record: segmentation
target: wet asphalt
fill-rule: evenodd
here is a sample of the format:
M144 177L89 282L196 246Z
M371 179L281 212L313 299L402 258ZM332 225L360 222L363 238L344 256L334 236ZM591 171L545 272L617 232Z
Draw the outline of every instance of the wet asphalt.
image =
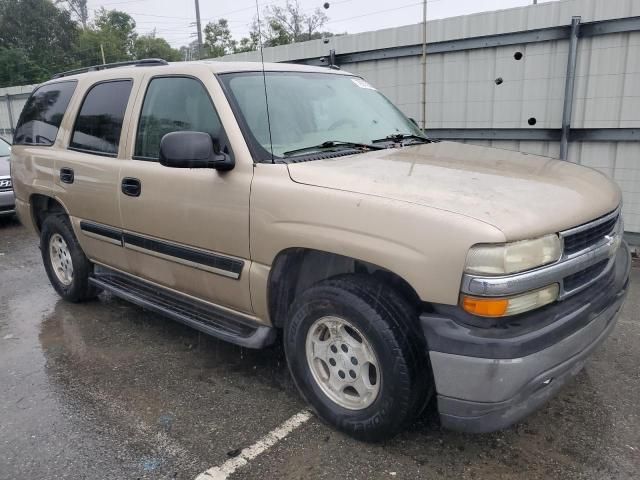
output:
M233 451L248 446L305 407L290 379L280 347L259 351L247 350L211 339L193 330L104 294L97 301L73 305L60 300L47 281L35 238L15 221L0 221L0 479L194 479L198 473L227 460ZM597 350L578 377L540 411L514 427L493 434L467 435L441 430L432 408L411 429L382 444L357 443L313 418L229 478L234 479L409 479L419 478L472 479L636 479L640 477L640 265L632 270L632 287L617 327L609 339Z

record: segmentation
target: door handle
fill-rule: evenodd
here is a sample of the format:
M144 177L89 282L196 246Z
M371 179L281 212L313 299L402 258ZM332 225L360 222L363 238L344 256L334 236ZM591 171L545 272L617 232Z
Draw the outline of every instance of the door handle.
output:
M141 192L141 183L139 179L129 177L125 177L122 181L121 188L123 193L129 196L136 197L140 196Z
M74 173L73 169L64 167L66 168L60 168L60 178L61 182L68 184L70 184L74 183Z

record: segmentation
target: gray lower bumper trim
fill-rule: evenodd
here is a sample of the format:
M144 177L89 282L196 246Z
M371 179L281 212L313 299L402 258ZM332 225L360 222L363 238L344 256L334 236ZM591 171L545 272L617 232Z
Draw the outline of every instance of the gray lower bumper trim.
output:
M498 402L483 402L460 399L438 394L438 408L443 426L450 429L473 433L482 433L494 431L508 426L526 417L541 406L554 395L583 368L587 358L597 346L603 342L615 327L617 315L620 308L620 303L616 302L615 311L605 311L592 324L606 319L605 328L583 349L563 362L543 371L532 377L526 377L528 380L512 398ZM499 373L500 368L496 368L497 377L489 379L485 377L484 381L489 389L499 387L503 379ZM524 359L515 359L514 361L524 361ZM545 355L546 350L538 353Z
M511 398L524 388L530 379L563 363L568 359L574 357L597 340L613 320L623 301L626 291L622 291L616 300L584 327L569 336L545 349L520 358L506 359L481 358L431 351L430 358L438 394L449 397L478 402L500 402Z

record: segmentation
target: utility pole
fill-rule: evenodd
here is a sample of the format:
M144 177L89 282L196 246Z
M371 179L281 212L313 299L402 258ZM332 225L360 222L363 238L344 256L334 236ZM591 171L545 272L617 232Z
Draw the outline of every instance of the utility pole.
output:
M199 0L195 0L196 18L197 35L198 41L198 58L200 61L202 54L202 38L201 25L199 5Z
M426 72L427 28L427 0L423 0L423 23L422 54L421 64L422 68L421 103L422 110L421 115L422 130L426 130L426 92L427 76Z
M100 47L100 48L102 59L103 65L106 64L105 56L104 51L103 45L101 42Z

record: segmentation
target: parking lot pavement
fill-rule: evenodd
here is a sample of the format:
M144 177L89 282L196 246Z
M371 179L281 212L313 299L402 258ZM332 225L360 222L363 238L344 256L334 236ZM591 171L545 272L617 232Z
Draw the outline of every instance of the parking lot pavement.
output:
M298 424L281 440L268 434L305 408L291 381L280 348L255 352L226 344L108 296L82 305L61 302L47 281L35 239L15 222L0 224L0 479L42 479L91 478L108 479L165 478L194 479L198 474L227 461L265 436L274 444L259 443L266 451L246 462L241 454L231 479L299 479L528 478L639 479L640 473L640 267L632 271L632 289L615 332L593 356L582 373L549 404L525 422L502 432L484 435L466 435L441 431L432 410L408 431L383 444L365 444L341 435L313 418Z

